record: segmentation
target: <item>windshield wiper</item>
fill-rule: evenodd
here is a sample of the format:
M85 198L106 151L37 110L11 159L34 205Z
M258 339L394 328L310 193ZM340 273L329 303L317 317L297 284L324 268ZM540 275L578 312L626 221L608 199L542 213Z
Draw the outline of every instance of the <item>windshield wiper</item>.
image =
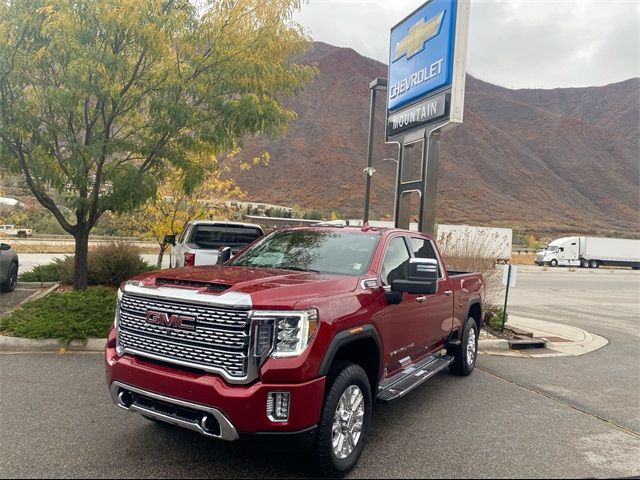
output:
M320 273L320 271L311 269L307 269L299 267L291 266L281 266L277 268L279 268L297 271L315 273Z

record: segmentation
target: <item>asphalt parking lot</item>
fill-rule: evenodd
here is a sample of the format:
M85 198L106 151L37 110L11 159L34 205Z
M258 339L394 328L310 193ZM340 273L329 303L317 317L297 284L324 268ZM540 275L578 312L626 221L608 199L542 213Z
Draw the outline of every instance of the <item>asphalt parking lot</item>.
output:
M21 302L25 300L37 291L32 288L17 287L13 292L0 294L0 315L12 308L16 306Z
M579 326L611 340L605 348L581 357L537 359L480 356L477 372L463 379L443 373L399 401L375 409L369 443L357 468L349 475L354 478L391 477L613 477L640 475L640 354L637 322L640 317L640 274L629 271L577 271L524 268L519 272L518 287L512 291L510 310L515 313ZM275 452L246 444L217 442L177 428L159 426L115 408L108 399L101 355L12 355L0 355L0 476L9 477L296 477L313 475L304 457L297 453Z

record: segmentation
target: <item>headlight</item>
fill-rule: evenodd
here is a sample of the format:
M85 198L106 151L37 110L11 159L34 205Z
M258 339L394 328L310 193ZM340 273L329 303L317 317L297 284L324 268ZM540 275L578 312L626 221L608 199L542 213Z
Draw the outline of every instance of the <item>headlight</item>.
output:
M252 317L264 320L271 320L275 328L275 345L270 356L274 358L292 357L297 356L304 352L311 338L317 327L317 310L296 311L255 311Z

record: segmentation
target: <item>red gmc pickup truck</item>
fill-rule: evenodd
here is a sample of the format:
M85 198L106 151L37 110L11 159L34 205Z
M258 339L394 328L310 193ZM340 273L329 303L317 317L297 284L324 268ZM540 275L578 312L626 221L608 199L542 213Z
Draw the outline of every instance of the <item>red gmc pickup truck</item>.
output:
M308 446L324 475L343 476L355 465L364 447L374 401L386 402L399 398L447 367L456 375L469 375L475 367L478 335L482 323L483 279L480 274L447 271L432 236L404 230L320 226L279 230L261 238L225 264L158 271L136 277L121 286L115 319L106 348L106 376L112 399L120 407L153 420L181 426L217 439L236 440L240 438L291 439Z

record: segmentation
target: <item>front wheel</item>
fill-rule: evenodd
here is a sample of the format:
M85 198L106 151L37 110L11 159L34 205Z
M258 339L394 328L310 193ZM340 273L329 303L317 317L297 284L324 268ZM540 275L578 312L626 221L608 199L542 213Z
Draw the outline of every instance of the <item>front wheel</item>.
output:
M469 316L465 324L460 345L448 350L448 354L453 356L454 360L450 366L450 370L454 375L466 376L471 374L475 367L478 349L478 327L474 318Z
M359 365L341 362L333 368L328 380L326 396L318 428L318 433L314 450L315 457L322 474L328 477L341 477L347 474L356 464L363 450L370 422L372 405L371 389L367 375Z
M550 266L553 267L557 267L558 265L558 261L556 259L552 259L550 262Z

